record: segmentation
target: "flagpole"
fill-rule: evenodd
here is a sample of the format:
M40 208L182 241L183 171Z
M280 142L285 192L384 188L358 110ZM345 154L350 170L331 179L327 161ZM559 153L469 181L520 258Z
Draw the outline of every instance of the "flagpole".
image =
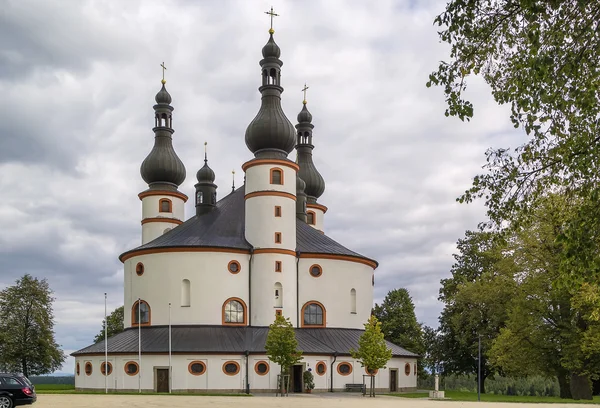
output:
M172 391L172 359L171 355L172 347L171 326L171 304L169 301L169 393L173 392Z
M141 373L142 369L141 360L141 298L138 298L138 305L137 303L138 311L138 362L139 366L138 371L138 388L140 394L141 392Z
M104 368L105 380L105 393L107 393L107 378L109 373L108 370L108 358L107 337L107 293L104 293L105 297L105 309L104 330L104 334L105 340L104 338L105 348L105 364Z

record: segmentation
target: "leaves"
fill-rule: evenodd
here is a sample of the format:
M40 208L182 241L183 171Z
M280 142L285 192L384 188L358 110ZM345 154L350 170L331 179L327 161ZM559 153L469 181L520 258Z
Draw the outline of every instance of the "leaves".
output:
M107 325L106 332L108 338L109 338L123 331L124 329L124 305L115 309L107 318ZM97 343L105 339L104 326L104 319L102 323L102 328L98 334L94 337L94 343Z
M280 365L282 373L288 373L290 367L298 363L303 359L301 351L297 350L298 344L295 335L294 329L289 319L277 314L274 322L269 326L269 330L266 341L265 348L268 356L270 360Z
M358 350L350 350L352 357L358 360L369 372L378 370L385 367L386 363L391 359L392 355L391 349L387 347L381 327L381 322L372 314L368 321L364 326L365 330L359 339L358 343L359 347Z

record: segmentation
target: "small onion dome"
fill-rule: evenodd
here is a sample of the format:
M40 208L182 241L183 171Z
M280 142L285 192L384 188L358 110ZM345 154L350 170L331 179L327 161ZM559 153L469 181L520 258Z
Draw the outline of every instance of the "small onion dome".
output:
M312 121L312 115L308 110L305 102L301 111L298 115L297 119L299 123L311 123Z
M306 183L300 178L299 174L297 174L296 179L296 190L299 194L300 192L304 193L306 187Z
M196 176L199 183L214 183L215 178L215 174L213 170L208 166L207 161L206 159L203 167L197 172Z
M155 97L155 100L157 104L170 104L172 101L171 95L168 93L165 87L165 86L164 82L160 91L159 91Z
M268 57L279 58L281 54L281 52L280 47L275 43L272 32L268 41L262 49L262 54L264 58L270 58Z

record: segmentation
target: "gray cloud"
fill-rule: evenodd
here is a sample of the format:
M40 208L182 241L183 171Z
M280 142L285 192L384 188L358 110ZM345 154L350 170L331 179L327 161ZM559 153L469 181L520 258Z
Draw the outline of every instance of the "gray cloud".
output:
M153 97L160 88L160 62L167 64L167 87L174 99L174 147L188 169L182 190L191 197L196 173L203 161L203 141L208 141L209 163L216 172L219 198L229 193L233 168L237 187L243 183L242 163L252 158L244 143L244 131L260 107L260 51L267 39L268 20L256 3L244 1L206 2L189 1L65 2L11 0L0 15L0 92L5 99L0 114L0 265L0 288L10 284L24 273L48 278L56 297L57 340L69 352L86 346L99 330L104 310L104 292L108 293L109 311L122 304L122 267L117 255L139 244L141 207L137 194L146 188L139 174L140 164L153 146ZM474 79L467 92L475 104L476 117L469 124L445 117L442 90L425 88L428 75L448 53L438 41L432 18L446 5L440 0L409 2L316 1L294 2L281 0L273 3L280 16L275 22L276 40L283 50L283 108L293 123L302 106L302 84L309 83L308 106L314 116L315 163L328 184L321 202L329 207L325 223L327 234L349 248L381 262L375 277L375 301L380 302L389 290L403 286L410 290L419 320L435 327L441 306L437 300L440 279L448 276L456 240L482 220L485 212L482 204L458 205L454 199L466 189L484 162L484 150L491 146L515 146L524 136L510 127L507 108L495 105L484 82ZM187 215L194 213L191 199L186 205ZM62 371L73 371L71 358Z

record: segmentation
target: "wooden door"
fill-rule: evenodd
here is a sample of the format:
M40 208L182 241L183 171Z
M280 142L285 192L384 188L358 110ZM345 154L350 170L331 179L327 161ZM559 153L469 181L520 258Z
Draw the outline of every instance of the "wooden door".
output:
M398 374L397 376L398 370L396 369L390 369L390 392L397 392L397 384Z
M156 374L157 392L164 392L168 393L169 391L169 369L156 369Z

